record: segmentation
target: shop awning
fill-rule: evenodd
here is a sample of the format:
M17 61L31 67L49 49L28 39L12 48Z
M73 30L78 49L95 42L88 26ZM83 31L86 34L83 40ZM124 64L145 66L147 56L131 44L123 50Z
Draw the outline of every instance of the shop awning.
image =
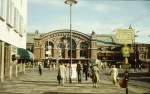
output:
M22 48L18 48L17 50L17 54L18 54L20 58L19 59L32 60L34 59L33 53L27 50Z

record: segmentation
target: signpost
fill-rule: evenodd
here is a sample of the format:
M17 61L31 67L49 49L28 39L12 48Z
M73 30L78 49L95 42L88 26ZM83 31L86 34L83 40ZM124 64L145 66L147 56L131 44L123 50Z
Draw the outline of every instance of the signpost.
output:
M128 64L128 58L130 55L129 47L127 47L126 43L123 48L121 50L123 57L125 57L125 64Z
M124 47L122 47L121 52L124 58L125 58L123 66L122 66L125 70L124 74L124 78L126 86L126 94L128 94L128 84L127 86L128 82L128 77L129 79L128 75L129 76L128 70L130 66L130 64L128 62L128 57L130 57L130 50L128 46L126 45L128 44L132 44L134 39L135 39L135 31L136 30L132 29L131 24L128 29L119 29L115 30L116 32L116 38L118 41L118 43L123 44L124 44Z
M125 61L122 67L125 69L124 76L125 83L126 87L126 94L128 94L128 83L129 75L128 70L130 66L128 62L128 58L130 55L129 47L125 44L123 48L121 50L122 54L125 59Z

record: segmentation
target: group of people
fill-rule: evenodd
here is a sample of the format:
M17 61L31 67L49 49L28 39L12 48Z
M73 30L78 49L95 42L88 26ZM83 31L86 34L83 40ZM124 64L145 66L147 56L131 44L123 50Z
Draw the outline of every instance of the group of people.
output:
M87 82L88 78L90 78L93 84L93 87L97 87L97 84L100 80L100 74L103 72L104 73L106 69L103 69L106 67L101 66L104 64L99 60L97 59L93 62L95 63L89 62L82 62L81 64L80 60L76 65L75 63L76 67L75 66L76 70L72 70L72 67L70 63L66 63L60 62L57 67L58 71L57 78L59 85L64 85L65 82L67 82L71 83L72 81L72 75L74 75L75 75L75 74L73 74L73 71L76 71L76 76L77 81L79 84L82 83L82 80L86 80ZM115 65L111 65L113 66L109 69L107 69L107 73L109 73L113 84L115 85L119 82L118 75L118 71ZM42 63L39 63L38 66L39 71L39 75L42 75ZM124 84L127 80L128 74L123 81L125 82L123 82ZM127 73L128 72L124 73L127 74Z
M104 70L102 62L99 60L97 59L94 62L94 63L89 62L91 63L86 62L82 63L79 61L76 65L76 70L77 80L79 84L81 83L83 79L87 81L89 77L90 78L92 79L93 87L96 87L98 82L100 81L100 72ZM57 79L59 84L62 85L64 85L65 82L70 82L70 83L72 82L71 79L73 71L71 67L71 64L70 63L66 63L60 62L57 69L58 69ZM110 70L110 76L113 84L116 85L118 80L118 71L116 67L114 66L116 65L112 65L112 68ZM42 75L42 65L40 62L38 67L39 71L39 75Z
M72 75L73 72L71 71L73 71L71 67L71 64L67 63L68 64L65 64L61 62L60 61L58 68L58 72L57 79L60 85L61 83L63 85L65 81L67 82L71 82L71 78L73 74ZM76 63L76 71L78 83L81 83L83 75L85 76L85 80L88 80L88 70L89 66L88 63L81 64L81 62L80 61L77 65Z
M87 82L88 78L91 78L93 83L93 87L96 87L98 82L99 82L100 78L100 72L102 68L101 63L97 58L94 62L95 63L90 63L84 62L86 63L81 63L80 61L76 64L76 68L77 80L79 84L82 82L82 79L85 79ZM64 85L64 83L68 81L69 82L71 81L72 71L71 64L65 64L61 62L58 67L58 72L57 79L60 85ZM116 69L115 65L113 65L110 71L111 79L115 86L117 84L118 72L117 67Z
M63 85L65 81L68 82L66 81L70 81L71 74L69 73L71 72L70 67L71 67L70 64L65 64L61 62L60 61L58 68L57 81L58 79L59 84L62 84Z

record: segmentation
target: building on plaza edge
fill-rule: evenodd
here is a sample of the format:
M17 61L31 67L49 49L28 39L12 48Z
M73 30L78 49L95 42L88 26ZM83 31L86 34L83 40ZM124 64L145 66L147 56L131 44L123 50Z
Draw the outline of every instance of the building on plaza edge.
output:
M17 65L17 60L14 60L18 57L17 54L17 49L19 48L26 49L26 42L27 18L27 0L0 0L0 82L2 82L5 80L11 80L13 76L14 77L17 77L18 73L22 71L23 70L20 70L21 65Z
M91 59L96 59L98 58L100 60L109 62L110 64L115 63L118 61L122 63L124 59L123 58L120 50L121 50L122 45L118 43L114 35L95 34L94 30L93 32L92 30L91 34L85 34L81 32L73 30L72 31L72 40L70 40L70 30L66 29L62 29L64 30L56 30L46 33L40 33L38 30L33 33L33 31L31 34L31 32L27 34L27 49L33 52L34 54L35 61L44 60L57 61L57 60L66 62L70 62L70 55L71 57L70 51L71 47L70 46L70 41L72 41L72 62L75 63L79 61L83 62L87 62ZM133 64L134 62L134 58L135 56L138 61L144 61L149 60L150 49L150 45L148 44L131 44L127 45L129 46L131 51L130 52L129 63ZM135 47L136 49L136 56L135 53Z

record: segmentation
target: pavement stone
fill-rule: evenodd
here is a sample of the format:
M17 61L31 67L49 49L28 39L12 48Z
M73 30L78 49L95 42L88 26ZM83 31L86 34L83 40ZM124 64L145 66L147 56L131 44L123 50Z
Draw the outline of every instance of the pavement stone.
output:
M106 79L101 79L97 87L98 88L93 88L92 83L90 79L87 81L82 81L82 83L80 84L77 83L76 80L73 80L73 83L65 83L65 85L63 86L58 85L58 83L56 79L57 72L55 71L50 71L47 69L43 69L43 74L41 77L38 73L38 69L34 68L36 69L31 69L27 70L25 74L17 78L12 80L13 81L5 81L4 83L0 83L0 94L125 94L125 88L121 88L118 86L113 85L111 81L108 79L109 77L104 75L100 77ZM129 93L127 94L150 94L150 89L148 88L136 86L129 83Z

